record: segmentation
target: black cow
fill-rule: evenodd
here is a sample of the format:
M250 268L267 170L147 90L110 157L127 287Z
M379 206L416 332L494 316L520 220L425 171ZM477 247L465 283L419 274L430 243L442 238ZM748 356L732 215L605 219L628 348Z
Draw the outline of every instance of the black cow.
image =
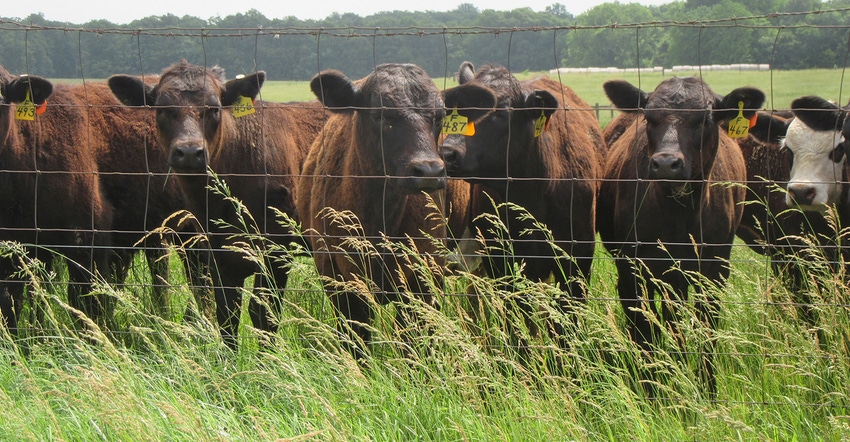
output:
M735 233L742 215L745 189L741 184L746 178L745 164L739 147L718 125L737 116L739 101L746 110L743 116L750 117L766 98L760 90L740 87L724 97L718 96L699 78L673 78L662 81L653 92L647 93L624 81L609 81L604 84L605 93L621 111L641 113L611 146L599 197L598 228L605 246L615 256L618 273L618 294L627 317L631 338L645 351L652 351L659 331L647 314L657 314L653 293L664 294L662 317L677 336L675 320L678 305L688 299L689 286L694 285L701 291L703 281L694 281L694 275L700 275L713 284L723 286L730 271L728 263ZM711 329L716 328L719 315L717 301L709 291L697 307L700 320ZM713 372L713 338L705 343L702 373L711 392L715 391Z

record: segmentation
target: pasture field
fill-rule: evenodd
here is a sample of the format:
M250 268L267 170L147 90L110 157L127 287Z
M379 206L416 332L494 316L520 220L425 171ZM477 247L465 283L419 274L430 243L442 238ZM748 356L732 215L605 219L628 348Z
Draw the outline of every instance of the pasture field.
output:
M441 311L417 306L430 331L415 335L410 352L398 351L399 333L387 318L393 307L379 310L373 356L363 368L339 347L333 314L311 260L300 253L294 260L278 337L271 342L249 326L242 327L240 349L235 353L221 345L215 324L197 313L191 291L186 285L176 251L170 260L173 277L168 287L169 307L166 313L151 305L152 285L140 255L125 286L101 284L98 289L114 302L114 318L108 332L91 322L84 330L73 330L72 313L64 300L63 271L49 272L30 262L25 275L33 281L23 315L21 336L13 339L0 330L0 440L346 440L544 440L609 441L712 440L842 441L850 439L850 305L844 272L833 273L815 249L808 262L812 284L808 291L820 316L815 328L800 318L797 302L773 273L767 260L740 243L732 251L730 284L722 290L706 286L721 299L721 321L717 333L717 396L707 394L694 372L698 362L696 351L709 334L692 314L693 304L685 304L680 336L666 336L653 359L641 354L628 339L616 291L616 271L611 257L599 246L585 304L576 306L568 348L559 348L549 339L530 332L511 304L520 295L548 313L551 287L515 276L519 293L504 293L502 284L464 269L449 277L439 294ZM792 98L810 93L838 99L841 71L810 71L791 73L782 81L796 92L779 97L779 80L785 73L773 72L776 108L785 108ZM740 85L759 85L771 96L766 73L717 73L718 78L706 76L716 92L725 93ZM611 75L564 78L588 103L607 103L600 86ZM309 94L294 99L294 89L308 89L306 82L271 82L265 85L263 98L278 101L309 99ZM649 369L659 375L652 397L637 381ZM0 243L0 254L21 256L18 246ZM685 341L684 355L670 352L676 340ZM661 79L641 77L650 90ZM244 249L249 256L261 251ZM528 348L512 345L521 340Z
M792 100L798 97L808 95L817 95L844 104L850 99L850 78L846 78L844 71L837 69L814 69L791 71L705 71L701 75L715 92L724 95L736 88L744 86L759 87L768 96L763 108L777 110L788 109ZM602 84L607 80L618 79L626 80L641 87L645 91L650 92L665 78L670 77L672 73L668 72L663 75L659 73L627 73L615 74L609 73L569 74L551 75L547 73L516 73L517 78L524 80L540 75L548 75L569 86L590 105L610 109L611 105L602 88ZM271 101L303 101L315 99L309 88L309 82L291 81L267 81L262 90L262 98ZM611 120L616 111L600 111L599 118L603 127ZM439 88L448 88L456 85L453 79L436 78L435 81ZM678 72L677 76L700 75L700 72Z

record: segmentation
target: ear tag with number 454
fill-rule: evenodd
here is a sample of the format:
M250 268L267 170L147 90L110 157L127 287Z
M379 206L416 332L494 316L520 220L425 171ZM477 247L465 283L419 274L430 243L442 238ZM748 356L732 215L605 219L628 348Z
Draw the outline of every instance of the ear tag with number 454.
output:
M453 108L452 112L444 117L442 123L442 134L449 135L458 134L460 135L471 136L475 134L475 130L473 122L468 121L467 117L458 114L457 108Z
M754 126L758 117L754 114L752 119L747 119L743 114L743 108L744 104L743 101L738 101L738 107L739 111L737 117L729 122L727 133L730 138L744 138L748 136L749 128Z
M253 99L249 97L245 96L241 96L234 104L232 110L234 117L242 117L256 113L253 104Z

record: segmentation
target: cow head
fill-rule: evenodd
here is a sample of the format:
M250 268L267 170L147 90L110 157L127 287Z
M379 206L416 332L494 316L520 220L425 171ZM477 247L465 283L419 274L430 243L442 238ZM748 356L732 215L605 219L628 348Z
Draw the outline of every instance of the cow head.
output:
M642 112L645 120L645 136L647 140L648 169L647 177L651 179L679 181L684 180L701 180L709 175L719 144L719 137L723 136L718 128L724 122L735 118L738 113L738 103L743 102L744 116L749 119L766 99L764 93L757 89L744 87L736 89L724 97L716 94L698 77L673 77L661 82L654 91L648 94L627 82L620 80L607 81L603 86L607 96L618 109L625 112Z
M30 100L37 105L44 103L53 91L53 86L51 82L41 77L28 75L14 76L0 66L0 105L8 105L25 101L28 92L30 95Z
M424 70L412 64L384 64L376 67L374 72L354 83L339 71L327 70L316 75L309 84L316 96L333 113L353 113L359 158L374 167L380 175L389 176L405 192L431 191L443 188L446 183L445 166L437 151L437 143L446 109L457 109L458 113L472 120L478 119L490 111L495 102L492 92L478 85L461 86L440 92Z
M847 154L850 147L850 120L848 120L848 109L843 109L832 103L819 97L808 96L795 99L791 105L796 118L789 126L782 146L787 148L795 155L787 189L786 202L789 206L798 206L804 210L823 210L828 205L837 203L842 193L842 180Z
M529 150L535 143L535 123L542 115L548 120L559 107L559 101L547 90L532 90L524 89L519 81L504 67L484 66L475 73L473 63L463 62L458 73L458 80L461 85L480 84L494 91L497 98L496 110L481 121L476 122L476 132L474 136L453 135L447 136L441 144L440 152L445 161L450 175L460 177L507 178L509 164L526 161L529 155Z
M234 126L233 116L227 112L223 112L223 108L234 105L241 97L256 98L265 79L265 73L261 71L225 82L224 70L218 67L206 68L190 64L184 60L165 69L155 85L146 84L140 78L123 75L116 75L109 78L108 83L114 95L123 103L130 106L152 106L156 111L156 125L159 141L168 151L168 163L177 173L204 173L209 163L212 149L219 144L222 134Z

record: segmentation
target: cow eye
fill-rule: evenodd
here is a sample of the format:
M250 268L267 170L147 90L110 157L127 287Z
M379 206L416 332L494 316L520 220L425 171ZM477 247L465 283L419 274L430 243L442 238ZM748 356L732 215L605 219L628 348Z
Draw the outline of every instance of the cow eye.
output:
M205 110L205 117L210 118L217 118L221 110L217 107L206 107Z
M846 152L845 147L845 141L834 148L829 154L829 159L836 163L838 163L842 161Z

